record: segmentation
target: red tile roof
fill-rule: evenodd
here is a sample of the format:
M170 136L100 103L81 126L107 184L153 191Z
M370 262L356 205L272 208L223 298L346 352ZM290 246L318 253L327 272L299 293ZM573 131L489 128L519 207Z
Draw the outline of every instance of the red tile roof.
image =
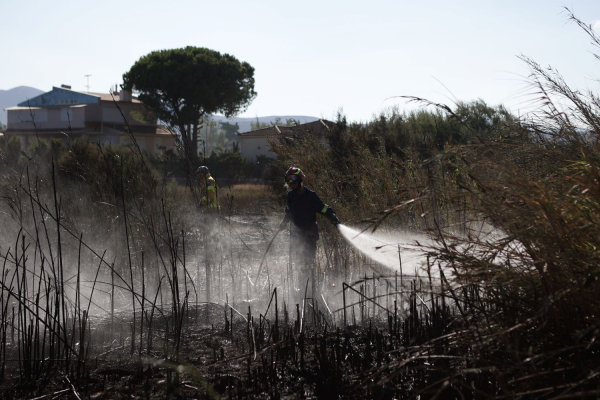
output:
M156 134L165 135L173 135L173 133L165 127L160 125L156 127L158 128L157 129Z
M114 100L118 102L121 101L121 97L122 91L120 92L113 92L113 95L106 93L84 92L80 92L83 93L88 94L99 97L101 101L113 101L113 97L114 95ZM131 102L134 103L141 103L141 102L137 97L131 96Z

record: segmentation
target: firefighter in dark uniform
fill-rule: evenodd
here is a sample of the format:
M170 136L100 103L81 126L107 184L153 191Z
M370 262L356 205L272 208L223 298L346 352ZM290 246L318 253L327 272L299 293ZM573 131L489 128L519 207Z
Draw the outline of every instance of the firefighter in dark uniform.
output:
M331 223L337 227L339 220L331 207L323 203L317 194L302 184L305 176L299 168L290 167L285 175L285 180L288 190L284 217L280 224L280 229L284 229L287 223L291 222L290 229L290 241L291 255L295 269L299 269L299 286L303 294L308 280L310 280L313 293L315 289L315 266L317 242L319 238L319 233L316 214L321 214L328 218Z

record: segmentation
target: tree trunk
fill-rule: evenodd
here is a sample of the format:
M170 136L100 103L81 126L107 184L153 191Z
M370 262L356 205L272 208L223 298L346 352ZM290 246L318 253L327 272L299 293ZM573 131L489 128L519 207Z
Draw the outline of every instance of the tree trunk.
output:
M198 156L198 136L200 124L193 124L192 139L191 141L192 143L192 150L194 155Z
M184 154L185 158L190 160L191 162L191 157L193 154L191 146L190 133L185 124L179 124L179 129L184 149Z

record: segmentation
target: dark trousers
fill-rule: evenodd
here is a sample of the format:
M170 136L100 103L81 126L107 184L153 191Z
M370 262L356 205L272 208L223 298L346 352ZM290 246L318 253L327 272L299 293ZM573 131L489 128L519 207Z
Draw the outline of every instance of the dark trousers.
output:
M308 281L308 291L307 296L312 297L316 288L315 281L316 252L317 246L318 234L310 230L303 230L293 227L290 236L291 255L294 270L298 278L297 285L303 297Z

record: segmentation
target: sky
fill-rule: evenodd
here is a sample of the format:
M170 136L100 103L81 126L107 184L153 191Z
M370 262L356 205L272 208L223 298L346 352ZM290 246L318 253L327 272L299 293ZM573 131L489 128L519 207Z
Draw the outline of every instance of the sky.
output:
M480 98L492 105L503 104L513 112L521 114L532 110L535 95L527 86L528 67L517 56L524 55L557 69L573 87L598 89L600 62L591 55L595 49L584 32L569 20L564 7L570 8L577 17L600 32L600 0L487 0L353 1L305 0L301 2L254 0L189 1L121 0L90 1L86 0L0 0L0 91L23 85L49 91L52 87L67 84L78 90L91 92L108 92L139 58L155 50L197 46L229 54L254 66L256 98L241 117L284 115L303 115L331 119L341 110L351 121L366 121L394 106L406 111L416 107L398 96L415 96L451 105L456 101L470 101Z

